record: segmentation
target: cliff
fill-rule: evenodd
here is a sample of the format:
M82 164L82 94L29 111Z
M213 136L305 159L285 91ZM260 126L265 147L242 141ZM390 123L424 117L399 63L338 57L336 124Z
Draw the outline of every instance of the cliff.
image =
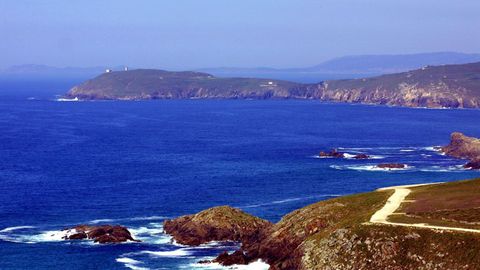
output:
M324 81L316 84L303 84L279 80L247 78L218 78L206 73L196 72L173 72L158 70L136 70L106 73L72 88L65 97L87 100L103 99L118 100L167 99L205 99L209 98L226 99L283 99L287 98L296 99L314 99L326 101L389 105L396 106L441 108L480 108L480 62L471 64L436 66L432 66L407 72L362 79Z
M263 226L255 237L242 242L241 250L231 254L222 253L215 261L220 263L225 262L229 265L233 263L246 263L260 259L270 264L270 269L300 269L305 270L330 269L476 269L480 262L480 231L478 210L480 203L477 196L480 189L480 179L442 184L412 187L410 193L397 211L388 218L391 224L381 224L369 222L372 215L384 205L394 191L385 189L372 192L342 197L316 203L295 211L285 216L277 223L272 226ZM203 211L204 219L196 222L209 222L206 214L217 209ZM181 218L169 221L170 225L183 222ZM175 239L179 239L179 231L170 231ZM224 211L238 213L234 208L223 208ZM251 216L247 214L246 226L251 220ZM227 226L228 222L220 224L220 229Z

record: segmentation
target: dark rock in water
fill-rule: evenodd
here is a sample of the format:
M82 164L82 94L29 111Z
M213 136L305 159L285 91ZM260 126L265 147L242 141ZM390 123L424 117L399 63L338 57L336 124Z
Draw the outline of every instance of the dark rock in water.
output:
M78 226L65 230L66 234L63 238L67 240L73 240L90 239L102 244L107 243L117 243L129 241L133 241L140 242L139 240L135 240L130 233L127 228L119 225L101 225L97 226L83 225L78 225Z
M475 170L480 170L480 157L479 159L473 160L464 165L464 168Z
M405 164L395 163L385 163L381 164L378 164L377 166L378 168L391 169L401 169L406 168L406 166Z
M250 261L244 253L243 251L239 250L238 250L229 255L226 251L222 253L213 261L225 266L230 266L236 264L246 264L250 263Z
M212 241L237 241L243 244L247 243L251 239L258 237L262 231L272 226L270 222L264 220L250 215L238 209L227 206L221 206L208 209L194 215L183 216L172 220L166 220L164 223L164 230L174 238L176 242L186 245L198 245Z
M68 237L69 240L76 240L87 239L88 237L88 235L84 232L78 232L80 233L76 233L69 236Z
M339 152L335 149L333 149L329 152L327 152L321 151L319 154L320 157L327 157L340 158L344 158L344 153Z
M368 155L361 153L363 154L358 154L353 157L355 159L368 159L369 157Z

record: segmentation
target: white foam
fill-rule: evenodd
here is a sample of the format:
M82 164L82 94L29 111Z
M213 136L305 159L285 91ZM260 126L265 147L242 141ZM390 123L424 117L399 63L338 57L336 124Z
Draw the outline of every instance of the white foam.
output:
M420 171L425 172L464 172L468 170L461 165L457 165L459 166L449 166L447 167L433 166L419 169Z
M10 242L32 244L44 242L54 242L63 241L66 237L76 233L76 230L72 229L73 230L55 231L44 231L40 233L27 235L28 234L17 234L13 231L17 230L29 228L34 228L30 226L20 226L16 227L8 228L3 230L3 234L0 234L0 239Z
M192 255L192 252L187 248L183 248L179 249L170 251L141 251L140 253L148 254L153 256L164 257L174 258L181 257L187 257Z
M116 261L124 264L124 266L130 269L135 270L149 270L149 268L141 267L137 266L138 264L142 264L144 263L127 257L119 257L121 258L117 258Z
M172 238L172 237L168 235L163 233L163 227L161 224L155 223L150 223L150 227L143 226L135 228L129 228L129 230L134 238L142 241L143 242L153 244L162 244L173 243Z
M356 155L355 154L343 153L344 158L347 159L354 159L354 158Z
M272 202L261 203L243 206L238 207L241 208L253 208L265 206L280 204L288 203L290 202L304 200L316 198L329 197L336 197L341 196L343 195L335 194L321 194L319 195L309 196L303 197L289 198L281 200L271 201Z
M398 171L402 171L409 170L413 168L413 166L407 166L404 168L381 168L376 165L369 165L349 166L345 166L331 165L330 167L338 170L342 170L349 169L347 170L366 171L380 171L385 172Z
M27 229L36 228L33 226L16 226L12 227L8 227L4 229L0 230L0 233L11 232L16 230Z
M81 101L77 98L79 97L76 97L72 99L66 98L57 98L56 101L63 102L74 102Z
M169 218L165 216L145 216L141 217L135 217L128 219L134 221L151 220L161 220Z
M218 263L208 263L204 264L198 263L194 263L189 265L190 268L201 269L212 269L212 270L216 269L243 270L268 270L271 266L261 260L257 260L257 261L251 263L247 265L241 265L223 266Z
M116 261L118 262L132 264L138 264L142 263L142 262L126 257L119 257L121 258L117 258Z
M123 218L113 219L108 218L102 219L97 219L86 222L89 223L94 224L103 223L113 222L128 221L140 221L159 220L163 220L169 218L165 216L142 216L140 217Z
M416 150L412 149L401 149L400 152L413 152Z
M310 157L313 157L311 158L324 159L328 159L333 158L335 157L329 156L325 156L315 155Z
M97 220L92 220L88 222L92 224L104 223L116 221L113 219L95 219Z
M73 229L67 229L69 230L53 231L45 231L39 234L31 236L28 238L33 242L54 242L63 241L70 236L74 234L78 233L77 230Z
M438 152L440 152L438 148L440 147L438 146L429 146L427 147L422 147L421 149L429 151Z

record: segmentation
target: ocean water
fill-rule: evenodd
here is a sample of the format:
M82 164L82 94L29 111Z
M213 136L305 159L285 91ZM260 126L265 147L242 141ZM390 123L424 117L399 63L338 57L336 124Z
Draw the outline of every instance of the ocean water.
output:
M347 194L370 191L383 186L454 180L480 177L480 173L460 169L464 161L440 155L431 147L448 144L450 132L460 131L473 136L480 136L480 110L436 110L321 103L313 101L197 100L175 100L132 102L56 102L51 93L29 97L24 90L21 95L1 95L0 106L0 269L223 269L214 265L200 266L197 261L214 256L224 250L234 250L236 243L215 243L193 248L176 245L162 230L162 220L196 212L212 206L230 205L275 222L288 212L315 202ZM58 230L83 223L92 224L119 224L128 226L142 242L112 245L97 245L87 241L69 242L59 240ZM375 159L363 160L318 158L318 151L336 148L351 154L360 152L372 155ZM375 170L373 165L385 162L401 162L410 165L406 170L391 171ZM248 269L262 269L262 263L257 263Z

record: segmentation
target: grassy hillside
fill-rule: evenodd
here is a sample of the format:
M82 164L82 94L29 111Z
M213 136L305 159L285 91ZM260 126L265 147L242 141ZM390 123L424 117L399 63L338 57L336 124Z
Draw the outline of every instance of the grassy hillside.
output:
M402 226L386 224L370 223L370 217L378 210L382 208L394 191L386 190L346 196L315 203L290 213L272 226L266 226L262 232L256 233L254 237L242 241L242 251L241 260L252 261L260 258L270 264L272 270L287 269L318 270L331 269L433 269L479 269L480 261L480 233ZM415 187L395 215L390 215L391 219L404 223L425 223L432 224L439 223L466 228L470 226L477 228L480 223L479 209L480 179ZM182 224L184 217L169 222ZM208 220L196 220L196 224L204 224ZM234 211L230 208L221 208L222 211ZM205 216L210 210L202 211ZM216 214L219 209L211 209ZM231 261L236 259L232 254ZM189 229L188 234L195 230ZM221 215L230 216L226 213Z
M480 233L459 232L444 230L435 230L427 228L415 228L399 226L358 224L351 224L328 235L316 235L307 239L304 244L304 252L301 265L302 269L477 269L480 262ZM415 187L396 215L391 216L390 221L405 223L426 223L431 225L458 226L463 228L478 227L480 220L478 215L480 183L480 179L433 185Z

